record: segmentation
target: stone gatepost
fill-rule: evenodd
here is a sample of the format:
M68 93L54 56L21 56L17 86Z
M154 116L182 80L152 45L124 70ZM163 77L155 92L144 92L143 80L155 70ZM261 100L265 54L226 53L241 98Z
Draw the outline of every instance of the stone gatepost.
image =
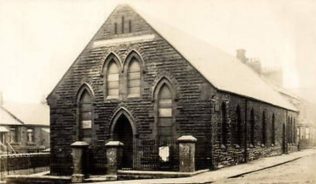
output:
M122 142L118 141L111 141L106 144L105 143L106 148L107 166L107 174L110 175L116 175L119 168L120 167L123 154L123 148L124 144Z
M195 146L197 139L194 137L190 135L186 135L188 136L182 136L177 139L179 146L179 171L182 172L194 172L195 170Z
M87 155L86 155L89 144L83 141L77 141L72 144L71 145L72 149L73 165L73 174L71 178L73 184L74 183L82 183L87 175L87 166L85 162L86 162L86 159Z

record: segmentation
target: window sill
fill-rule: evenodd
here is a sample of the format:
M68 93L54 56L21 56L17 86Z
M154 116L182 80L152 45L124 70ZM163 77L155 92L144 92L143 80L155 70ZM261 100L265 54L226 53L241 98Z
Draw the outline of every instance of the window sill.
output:
M107 96L104 101L105 102L117 102L122 99L119 98L119 97Z
M106 99L109 100L119 100L119 97L117 96L107 96Z
M130 99L137 99L141 98L141 96L137 95L128 95L127 98Z

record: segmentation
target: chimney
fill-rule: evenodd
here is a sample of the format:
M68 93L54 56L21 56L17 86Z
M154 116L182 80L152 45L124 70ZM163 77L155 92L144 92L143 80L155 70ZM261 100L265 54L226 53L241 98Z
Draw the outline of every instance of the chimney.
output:
M236 51L236 55L237 59L238 59L244 63L246 63L248 59L246 57L246 50L244 49L237 49Z
M249 58L247 64L247 65L253 69L254 71L260 75L262 74L262 68L260 60L257 58Z

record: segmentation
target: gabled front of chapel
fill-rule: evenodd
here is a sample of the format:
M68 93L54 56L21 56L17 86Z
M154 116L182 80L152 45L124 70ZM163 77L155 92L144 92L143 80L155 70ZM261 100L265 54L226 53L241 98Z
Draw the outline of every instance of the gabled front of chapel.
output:
M72 173L71 143L80 140L89 143L88 155L89 163L87 167L90 173L104 173L106 169L106 151L105 144L113 139L124 143L121 169L144 170L177 170L179 162L177 138L184 135L192 135L197 139L196 148L196 169L215 168L224 165L230 165L261 157L295 150L296 142L295 126L297 118L297 113L295 108L285 102L270 89L265 89L275 100L267 99L259 93L249 93L225 85L215 73L209 70L214 76L208 76L208 70L200 68L202 64L194 61L199 57L190 57L187 52L199 54L201 48L196 46L197 42L182 39L180 33L168 36L157 29L165 31L171 28L158 22L144 14L140 15L130 7L124 5L116 8L72 65L48 97L51 117L51 173L61 175ZM225 72L225 68L220 63L222 59L235 65L244 65L232 60L220 51L212 50L210 59L205 66L212 66ZM249 70L249 83L259 80ZM241 66L240 70L248 72L247 68ZM181 42L178 48L177 42Z

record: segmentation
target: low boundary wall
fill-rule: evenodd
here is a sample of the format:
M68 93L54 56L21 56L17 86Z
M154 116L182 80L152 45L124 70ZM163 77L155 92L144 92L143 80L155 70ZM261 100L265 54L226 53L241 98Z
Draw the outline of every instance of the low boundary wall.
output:
M24 153L22 154L18 154L0 155L0 181L5 179L6 174L7 175L14 174L31 174L39 172L46 171L49 169L50 159L50 153Z

